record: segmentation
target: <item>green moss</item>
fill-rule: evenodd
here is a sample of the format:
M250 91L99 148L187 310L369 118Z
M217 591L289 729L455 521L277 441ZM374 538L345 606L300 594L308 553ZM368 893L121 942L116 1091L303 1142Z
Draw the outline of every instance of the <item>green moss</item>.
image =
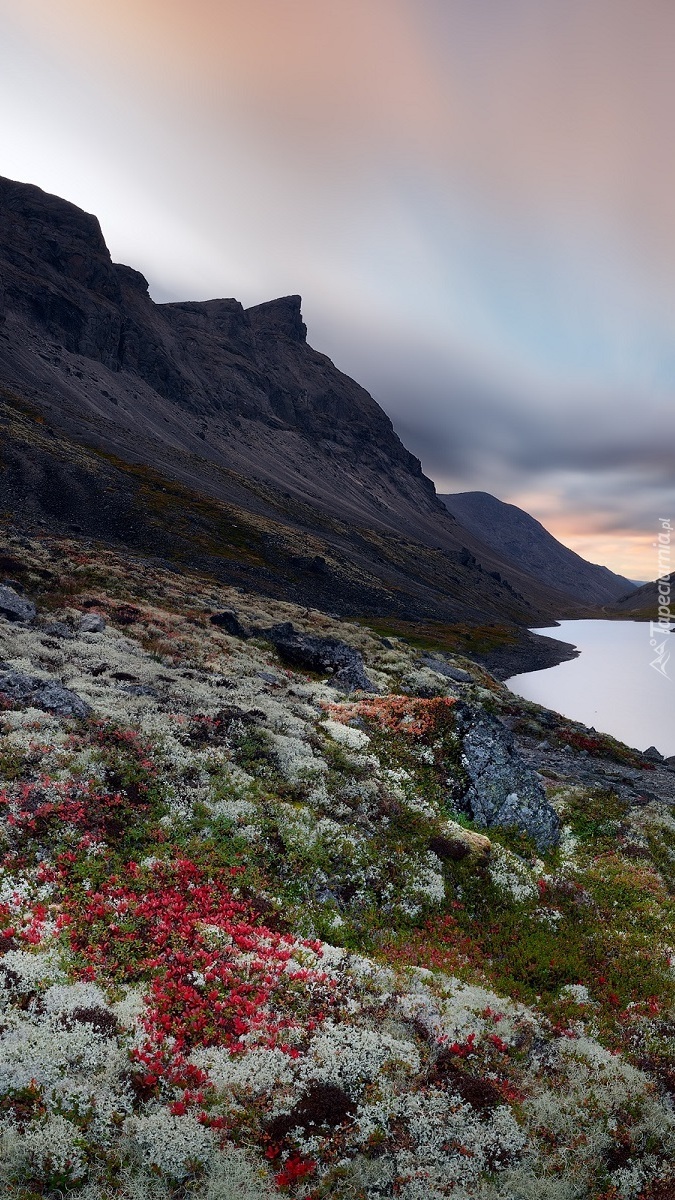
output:
M358 623L370 628L381 637L397 636L416 649L464 654L469 657L473 654L483 654L502 647L517 644L520 632L515 626L501 625L469 625L465 623L451 624L435 621L411 621L389 618L360 618L352 618Z
M29 755L15 747L10 747L5 744L0 749L0 788L5 784L26 778L30 773Z
M645 827L645 833L650 855L656 866L669 892L675 895L675 829L668 824L659 821Z
M614 841L628 812L628 804L610 789L586 790L577 789L572 795L566 798L563 811L563 818L570 827L575 836L583 842L594 842L600 850L599 842Z

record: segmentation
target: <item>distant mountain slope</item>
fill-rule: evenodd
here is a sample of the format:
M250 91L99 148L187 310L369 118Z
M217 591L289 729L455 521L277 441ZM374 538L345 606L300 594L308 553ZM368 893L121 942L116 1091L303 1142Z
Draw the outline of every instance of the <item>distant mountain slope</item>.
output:
M657 620L659 613L659 579L647 583L642 586L619 598L612 607L613 612L617 614L624 614L628 617L636 617L647 618ZM675 597L675 571L663 579L669 581L669 588L662 587L663 603L665 607L669 607L675 615L675 600L668 604L667 596ZM675 625L675 616L673 621Z
M108 538L186 562L208 564L231 582L254 580L258 589L343 612L482 623L544 624L571 613L570 596L535 577L457 523L439 499L416 458L403 446L386 414L363 388L307 344L298 295L244 309L236 299L155 305L141 273L112 261L96 218L34 186L0 179L0 409L4 414L0 468L0 513L62 532L74 526L89 537Z
M502 557L528 572L544 583L557 588L582 603L590 605L604 605L631 591L633 586L630 580L612 573L608 568L590 563L560 543L535 518L516 506L505 503L486 492L477 491L439 496L448 509L463 525L499 553Z

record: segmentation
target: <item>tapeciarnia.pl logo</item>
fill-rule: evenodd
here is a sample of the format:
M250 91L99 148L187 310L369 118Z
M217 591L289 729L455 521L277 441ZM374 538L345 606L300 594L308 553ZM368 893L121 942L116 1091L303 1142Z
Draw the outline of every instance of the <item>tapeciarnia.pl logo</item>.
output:
M653 544L657 550L658 572L657 586L658 594L658 621L650 621L650 646L655 654L649 665L665 677L670 678L667 671L667 666L670 656L670 631L673 618L671 607L671 550L672 526L670 518L659 518L660 531L657 542Z

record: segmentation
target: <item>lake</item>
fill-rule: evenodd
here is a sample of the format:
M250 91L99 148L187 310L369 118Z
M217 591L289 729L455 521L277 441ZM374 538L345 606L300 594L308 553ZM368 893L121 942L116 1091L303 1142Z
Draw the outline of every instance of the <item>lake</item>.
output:
M659 644L666 638L672 638L672 654L665 666L665 676L649 664L656 659L658 647L651 646L649 622L593 620L563 621L555 628L537 629L532 631L573 644L581 651L577 658L544 670L516 675L506 681L508 687L518 695L617 738L632 747L643 751L653 744L665 756L675 755L675 633L665 633L656 639Z

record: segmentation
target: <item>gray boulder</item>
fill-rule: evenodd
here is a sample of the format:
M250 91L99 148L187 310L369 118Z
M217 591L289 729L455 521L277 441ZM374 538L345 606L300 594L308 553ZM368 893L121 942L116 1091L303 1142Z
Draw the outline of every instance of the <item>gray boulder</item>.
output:
M12 588L6 585L0 585L0 615L13 622L29 623L33 621L36 615L36 608L34 604L20 595Z
M341 640L334 638L324 638L306 634L296 630L290 621L260 631L263 636L273 644L280 657L292 666L320 673L327 671L333 672L330 682L332 686L347 693L358 690L373 692L377 690L366 674L361 653Z
M106 620L99 614L93 613L89 613L83 616L79 624L79 629L81 633L99 633L104 631L106 627Z
M457 730L461 740L461 762L468 784L455 802L458 808L481 826L514 826L531 837L541 851L556 844L559 838L560 822L554 810L548 802L542 783L517 752L512 733L499 721L479 708L460 703L456 707Z
M69 716L81 718L87 716L91 711L89 704L75 693L67 689L57 680L43 680L13 669L6 663L0 663L0 694L18 703L52 712L62 716Z

